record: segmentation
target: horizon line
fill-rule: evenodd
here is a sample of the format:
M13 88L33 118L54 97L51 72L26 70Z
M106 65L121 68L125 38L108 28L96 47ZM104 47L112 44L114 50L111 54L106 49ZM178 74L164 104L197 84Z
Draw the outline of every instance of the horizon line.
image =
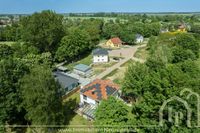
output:
M94 14L103 13L107 14L111 13L120 14L166 14L170 13L175 14L180 14L182 13L187 14L200 13L200 11L190 11L192 12L186 11L169 11L171 12L166 11L165 13L165 11L159 12L161 11L157 12L139 12L141 11L135 12L111 12L113 11L109 12L105 11L106 12L101 11L103 12L99 11L101 12L67 12L59 13L54 10L48 9L46 9L52 11L58 14ZM28 15L44 11L45 11L47 10L42 10L40 11L36 11L32 13L0 13L0 15Z

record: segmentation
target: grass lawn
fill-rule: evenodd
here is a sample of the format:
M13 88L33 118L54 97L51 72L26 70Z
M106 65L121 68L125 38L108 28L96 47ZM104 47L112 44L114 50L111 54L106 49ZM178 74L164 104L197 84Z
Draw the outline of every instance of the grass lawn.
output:
M131 59L129 60L120 66L121 67L127 67L131 64L136 62L134 61Z
M94 75L97 75L101 73L107 69L108 68L116 64L116 62L108 62L110 63L101 64L93 65L92 68L94 72Z
M69 70L73 70L73 67L78 64L83 64L88 65L92 64L92 55L91 54L82 59L78 61L68 64L65 65L65 68L66 66Z
M146 60L148 57L149 52L148 51L146 47L142 47L144 48L139 48L135 54L134 56L141 59Z
M130 64L134 63L136 62L131 59L129 60L123 64L118 68L114 70L110 73L104 77L102 78L105 79L109 79L113 81L115 83L121 86L123 81L124 75L127 69Z
M75 113L74 110L78 105L80 101L80 96L79 92L77 92L75 93L64 100L63 104L64 106L65 111L66 125L70 126L69 127L71 126L84 125L89 128L89 127L93 126L93 122L87 120Z
M111 76L115 75L118 70L119 69L115 69L107 75L102 78L103 79L107 79L109 77L113 77Z

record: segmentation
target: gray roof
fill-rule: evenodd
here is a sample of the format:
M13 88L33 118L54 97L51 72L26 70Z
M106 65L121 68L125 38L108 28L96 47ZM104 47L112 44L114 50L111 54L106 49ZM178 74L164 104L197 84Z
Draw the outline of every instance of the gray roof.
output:
M108 51L105 49L97 48L99 49L96 49L92 51L93 55L108 55Z
M144 37L140 34L136 34L136 36L135 34L136 38L142 38Z
M55 72L53 73L55 77L55 78L63 88L66 88L72 85L73 84L77 84L78 83L78 79L76 79L67 75L63 74L65 73L59 72Z
M85 72L91 69L91 67L83 64L79 64L75 66L74 69L84 72Z

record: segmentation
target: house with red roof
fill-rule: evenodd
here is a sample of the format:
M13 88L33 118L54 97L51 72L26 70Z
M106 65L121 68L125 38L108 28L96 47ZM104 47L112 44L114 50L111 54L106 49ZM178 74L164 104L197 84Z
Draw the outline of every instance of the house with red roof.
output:
M123 43L119 37L117 37L109 39L106 43L106 46L113 48L117 48L121 47Z
M94 113L96 108L101 101L104 100L108 99L109 95L110 96L118 97L119 95L119 86L111 81L112 80L105 80L97 79L82 88L80 91L80 106L79 110L83 116L84 116L89 119L94 119Z

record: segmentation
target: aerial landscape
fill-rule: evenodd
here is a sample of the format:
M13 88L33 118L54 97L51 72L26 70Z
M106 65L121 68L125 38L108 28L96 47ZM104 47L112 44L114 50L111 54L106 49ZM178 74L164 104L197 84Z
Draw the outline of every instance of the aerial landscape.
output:
M23 0L19 1L13 0L0 1L0 114L0 133L107 133L200 133L200 6L200 1L194 0L170 0L166 1L158 0L152 0L150 3L145 0L104 0L100 1L94 0L58 0L48 0L44 1L34 0Z

